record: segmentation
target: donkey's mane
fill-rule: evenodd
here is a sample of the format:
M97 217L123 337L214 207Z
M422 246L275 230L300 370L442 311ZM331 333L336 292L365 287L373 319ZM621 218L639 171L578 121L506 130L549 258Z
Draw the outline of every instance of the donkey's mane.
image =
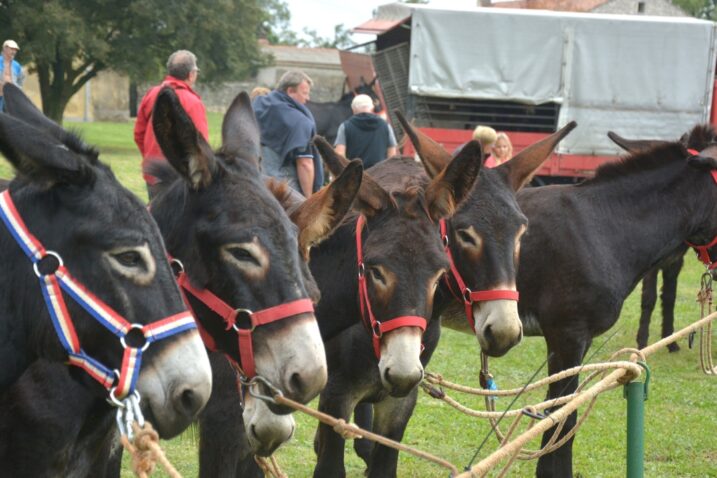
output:
M585 181L579 185L595 184L613 180L627 176L661 168L667 164L680 162L684 163L687 156L686 148L680 143L677 142L660 145L650 150L629 155L618 160L601 165L596 171L594 178Z
M80 133L75 131L61 131L59 140L72 151L81 155L86 156L90 163L94 165L98 163L99 151L96 147L89 145L84 142Z
M683 139L683 143L689 148L698 150L702 150L717 142L717 134L711 125L708 124L696 125L686 136L686 139Z

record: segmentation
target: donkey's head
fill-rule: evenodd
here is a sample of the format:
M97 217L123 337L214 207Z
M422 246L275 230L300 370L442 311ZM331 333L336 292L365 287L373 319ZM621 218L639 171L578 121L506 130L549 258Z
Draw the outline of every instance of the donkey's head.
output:
M463 204L447 224L447 239L456 270L464 283L464 289L460 291L454 274L449 275L450 286L467 306L467 314L483 352L492 356L502 356L522 339L522 327L517 308L516 279L521 237L527 228L527 220L517 204L515 193L525 185L549 156L557 143L576 126L572 122L559 131L522 151L510 160L493 169L483 168L474 187ZM399 119L414 145L429 175L434 178L450 164L451 156L445 149L419 130L412 127L398 111Z
M110 308L128 323L143 325L153 323L186 310L169 267L159 230L141 202L118 183L109 168L99 162L97 151L43 116L17 88L6 83L4 93L7 109L12 116L0 114L0 150L19 173L8 190L27 229L52 253L37 263L37 274L55 278L63 285L63 267L80 285L74 289L47 289L47 303L57 304L64 299L82 351L111 370L122 370L123 346L118 338L98 322L79 302L88 302L86 291L103 303L98 306L107 315ZM206 353L198 333L193 329L153 343L143 353L137 387L147 416L157 427L162 436L171 437L189 425L208 399L211 387L211 373ZM32 358L42 357L57 361L67 361L67 355L54 329L48 308L57 311L57 306L46 307L33 266L4 225L0 227L0 253L4 272L0 287L3 291L2 321L13 322L10 328L23 334L12 339L12 347ZM128 334L125 343L136 346L133 342L142 338ZM3 337L2 344L10 343Z
M433 296L439 281L448 266L447 258L442 248L437 221L452 216L459 204L471 188L480 168L480 150L478 144L470 146L430 183L411 158L393 158L380 163L371 169L371 176L365 173L354 207L360 211L358 234L356 218L344 226L350 230L352 249L358 252L359 284L359 299L365 320L370 321L381 380L386 390L394 396L402 396L408 393L424 375L420 359L422 331L432 314ZM335 152L327 142L317 137L315 142L327 164L334 174L338 173L348 164L346 159ZM406 165L418 168L406 175ZM335 287L347 287L346 283L331 285Z
M229 325L214 311L190 293L189 298L198 319L219 348L244 367L249 367L245 354L252 350L256 374L263 377L289 397L304 403L316 396L326 383L327 373L324 347L309 299L318 300L315 285L308 280L306 266L300 254L329 233L344 216L358 187L360 176L354 173L354 184L338 195L319 194L306 202L302 221L296 227L265 185L257 166L259 154L259 129L246 93L239 94L226 113L222 129L223 145L215 154L197 131L171 88L159 93L153 114L153 124L157 139L170 164L180 176L171 182L171 169L166 168L155 171L166 183L152 205L152 212L157 220L171 255L182 262L193 288L209 291L232 312ZM281 320L263 324L263 319L272 316L281 316ZM250 331L249 342L238 342L238 337Z

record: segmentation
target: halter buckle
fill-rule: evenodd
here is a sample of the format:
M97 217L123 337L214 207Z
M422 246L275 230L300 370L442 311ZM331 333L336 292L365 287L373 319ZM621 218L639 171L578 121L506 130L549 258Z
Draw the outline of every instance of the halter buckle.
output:
M185 269L183 264L179 259L173 258L170 261L170 267L175 277L175 278L180 276L181 274L185 272Z
M64 265L63 261L61 257L58 253L54 251L48 250L43 257L33 263L33 268L35 275L39 278L49 275L53 275L56 271ZM46 274L43 274L39 271L38 264L46 259L48 256L52 256L58 261L58 265L53 271Z
M120 337L120 342L124 350L128 348L125 338L131 331L135 329L140 331L144 340L144 344L140 347L131 347L134 348L140 348L143 353L149 346L150 342L144 333L144 326L141 324L134 323L130 325L130 326L127 332L124 336Z
M252 333L256 327L256 326L251 319L253 313L250 309L242 308L238 308L234 310L235 320L231 327L237 332L241 330L248 330ZM245 316L249 320L250 327L240 327L238 324L238 319L241 315Z
M470 288L466 287L463 292L463 298L465 303L467 304L471 304L473 303L473 299L471 297L472 292Z
M381 322L377 320L376 320L374 324L372 326L372 331L375 337L380 338L382 337L382 332L380 326L381 326Z

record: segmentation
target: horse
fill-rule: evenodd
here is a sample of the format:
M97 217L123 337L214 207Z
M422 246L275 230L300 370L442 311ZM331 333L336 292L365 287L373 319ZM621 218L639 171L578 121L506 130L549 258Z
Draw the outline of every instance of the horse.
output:
M482 352L490 356L502 356L521 340L522 330L518 314L516 284L516 266L521 238L526 230L527 221L517 204L515 193L528 183L556 146L577 125L573 122L543 140L524 149L509 161L496 168L482 168L470 193L454 214L442 227L443 242L451 262L451 267L436 294L431 322L445 326L475 335ZM413 127L398 111L397 117L414 145L429 177L436 177L451 161L451 155L429 137ZM386 429L387 425L380 422L389 420L402 434L413 411L415 402L404 402L400 412L389 418L386 413L373 414L376 404L362 403L355 411L356 423L365 428ZM370 470L379 453L392 453L397 460L397 453L361 439L354 442L355 451L366 463ZM395 472L384 476L395 476Z
M8 84L3 88L8 114L0 114L0 150L18 172L2 195L3 223L0 234L0 253L4 268L0 288L5 292L0 300L3 372L1 389L6 410L15 410L10 389L39 366L33 363L44 359L53 370L50 380L63 378L95 405L90 409L72 399L62 402L61 410L38 408L39 421L22 421L23 446L32 447L63 439L65 429L45 427L44 418L91 423L114 420L116 408L138 400L141 412L165 439L176 435L186 428L207 402L212 383L208 359L195 325L176 287L159 231L140 201L119 184L109 168L98 161L98 151L44 116L17 87ZM39 470L40 463L50 466L47 460L34 457L28 468L14 467L16 440L4 440L2 451L3 469L12 470L14 476ZM4 413L2 427L17 416Z
M624 300L642 277L652 268L684 243L709 244L717 233L717 187L710 171L717 165L713 131L705 127L695 127L686 141L689 147L702 152L693 157L681 142L664 142L649 150L632 154L621 161L600 166L594 178L577 185L551 186L522 190L518 195L518 203L530 222L530 232L522 239L517 284L521 295L519 310L526 334L543 336L547 342L549 374L554 374L581 363L595 337L609 330L617 320ZM539 459L536 472L539 477L572 477L572 437L563 446ZM550 384L548 399L574 393L579 382L576 376ZM561 437L575 426L577 414L573 412L561 432ZM544 434L542 444L547 445L553 433L554 427Z
M360 84L355 90L344 94L335 102L318 102L308 101L306 105L313 115L316 125L316 130L317 134L323 137L332 144L334 143L339 126L353 114L351 104L354 97L359 94L365 94L371 97L374 102L374 112L378 113L383 109L379 98L374 89L376 77L367 85L362 76Z

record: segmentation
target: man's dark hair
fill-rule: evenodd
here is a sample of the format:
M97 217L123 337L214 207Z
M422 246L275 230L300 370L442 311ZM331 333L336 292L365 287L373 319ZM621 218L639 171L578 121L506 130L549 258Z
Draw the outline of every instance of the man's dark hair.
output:
M169 75L181 80L186 80L191 72L198 69L196 65L196 56L191 52L187 50L178 50L171 54L167 63L167 70Z

